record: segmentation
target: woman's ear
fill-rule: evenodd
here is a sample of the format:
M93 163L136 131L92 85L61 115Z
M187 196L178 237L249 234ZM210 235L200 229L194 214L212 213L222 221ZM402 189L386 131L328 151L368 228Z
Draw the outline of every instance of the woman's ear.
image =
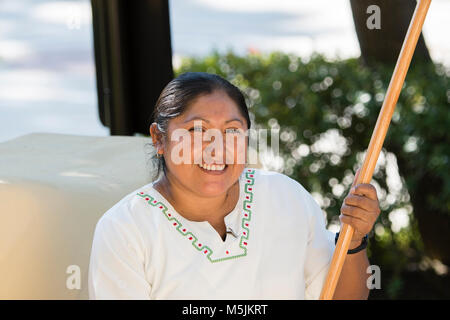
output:
M159 130L157 126L157 123L153 122L150 126L150 133L152 140L154 148L155 147L157 154L162 154L163 152L162 134Z

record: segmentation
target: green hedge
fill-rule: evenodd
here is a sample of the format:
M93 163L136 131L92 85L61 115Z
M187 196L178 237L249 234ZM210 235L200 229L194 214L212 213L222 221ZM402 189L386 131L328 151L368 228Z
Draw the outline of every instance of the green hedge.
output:
M210 56L199 58L185 58L176 72L201 71L219 74L236 85L246 94L248 105L257 127L266 128L280 128L281 138L280 151L284 164L282 171L302 183L306 189L313 193L326 213L330 224L337 224L341 204L351 185L354 171L361 165L364 151L368 145L394 66L380 66L370 69L361 65L358 59L338 60L330 61L320 55L314 54L308 59L277 52L266 55L239 56L229 52L222 54L214 51ZM382 213L377 223L369 248L370 263L380 265L382 276L382 289L371 291L371 298L449 298L449 279L444 266L432 258L437 257L448 264L448 257L431 242L424 247L420 231L425 227L419 226L418 211L427 214L431 211L444 221L444 229L450 218L450 183L448 166L450 115L449 111L450 91L449 81L450 71L439 65L429 65L411 66L402 90L372 183L377 187ZM322 143L333 136L337 141L330 145ZM397 179L402 183L391 183Z

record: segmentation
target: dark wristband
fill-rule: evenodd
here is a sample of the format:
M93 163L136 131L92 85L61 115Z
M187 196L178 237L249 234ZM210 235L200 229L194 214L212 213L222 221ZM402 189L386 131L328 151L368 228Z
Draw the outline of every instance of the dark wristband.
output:
M362 240L361 244L357 247L353 249L348 250L347 254L354 254L358 252L359 252L367 247L368 241L368 235L365 235ZM335 244L337 243L339 236L339 232L337 232L335 236Z

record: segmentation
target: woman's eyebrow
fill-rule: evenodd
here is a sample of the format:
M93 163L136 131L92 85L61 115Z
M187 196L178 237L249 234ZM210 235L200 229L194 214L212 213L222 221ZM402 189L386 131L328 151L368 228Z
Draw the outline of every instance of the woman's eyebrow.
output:
M194 116L194 117L186 119L184 122L185 123L190 122L196 120L201 120L209 123L210 121L201 117L197 116ZM237 121L244 125L243 121L241 119L237 118L233 118L228 120L224 122L226 123L233 122L233 121Z
M243 121L241 119L237 118L235 118L225 121L225 123L234 122L232 121L237 121L241 123L241 125L244 125Z
M201 120L206 122L210 122L208 121L210 120L204 119L198 116L194 116L194 117L186 119L184 122L185 123L196 120Z

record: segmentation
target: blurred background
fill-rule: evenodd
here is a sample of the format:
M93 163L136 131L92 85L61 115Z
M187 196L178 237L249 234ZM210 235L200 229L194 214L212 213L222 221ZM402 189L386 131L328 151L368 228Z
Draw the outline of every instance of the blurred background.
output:
M145 135L153 105L160 91L171 78L184 71L204 71L219 74L238 86L245 93L255 127L281 129L280 154L276 157L266 157L262 164L268 169L283 172L301 182L313 195L328 217L328 229L337 232L339 208L353 180L353 173L361 164L416 2L412 0L393 1L381 0L318 0L314 1L276 0L217 1L213 0L125 1L80 0L75 1L21 0L0 0L0 143L33 132L46 132L97 136L120 135ZM381 289L371 291L370 299L427 299L450 298L450 249L450 184L448 165L449 152L450 58L449 21L450 0L433 0L381 155L373 179L383 212L374 229L369 250L370 262L381 267ZM369 30L365 24L370 14L365 11L373 3L381 8L381 30Z

